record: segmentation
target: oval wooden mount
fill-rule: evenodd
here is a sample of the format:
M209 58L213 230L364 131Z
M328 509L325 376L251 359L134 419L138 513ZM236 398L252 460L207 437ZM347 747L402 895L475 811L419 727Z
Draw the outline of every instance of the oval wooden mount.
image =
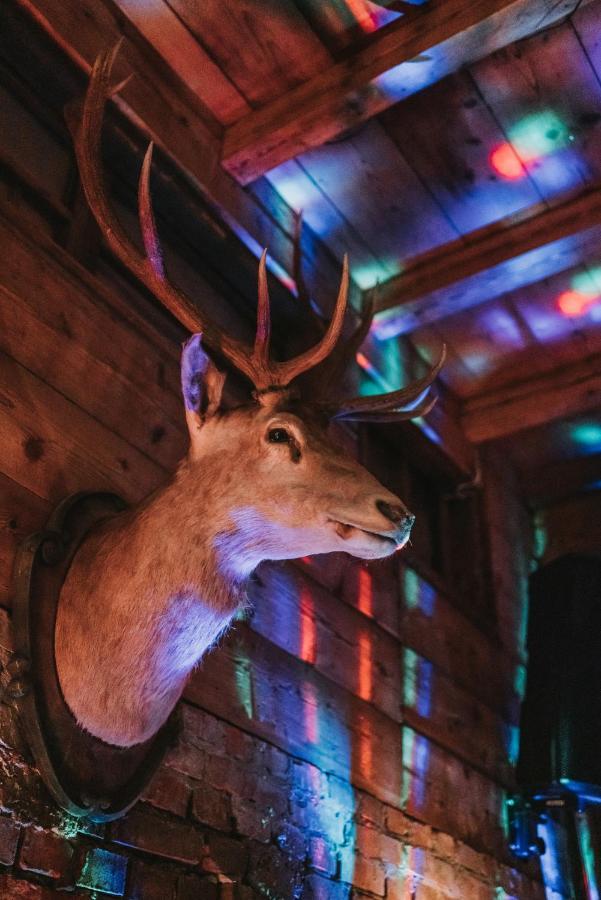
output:
M115 494L84 492L67 497L52 513L45 530L26 537L18 551L13 578L13 622L15 650L7 669L11 677L3 699L17 705L25 734L41 776L56 802L72 815L101 823L122 816L137 800L177 736L177 713L173 714L160 731L148 741L131 748L116 747L94 737L79 726L63 699L57 675L54 651L54 631L59 595L71 561L89 531L101 521L125 509L125 502Z

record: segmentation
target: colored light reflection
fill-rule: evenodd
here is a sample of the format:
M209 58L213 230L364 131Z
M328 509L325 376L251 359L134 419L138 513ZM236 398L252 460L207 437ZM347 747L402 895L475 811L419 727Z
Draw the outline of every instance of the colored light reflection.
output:
M316 631L314 601L307 586L303 585L300 592L300 646L299 655L302 660L311 664L315 664L317 642Z
M414 710L421 716L425 718L429 717L431 710L433 667L429 661L419 656L411 648L403 648L403 703L408 707Z
M374 32L378 27L378 23L376 15L371 12L369 7L365 0L345 0L346 4L348 8L359 25L366 33Z
M404 568L402 576L402 585L405 602L408 609L418 609L429 618L433 616L436 598L436 593L433 587L427 582L419 577L415 571L409 568Z
M601 423L591 422L585 422L574 425L570 428L570 435L573 441L581 447L582 449L591 453L597 452L601 452Z
M592 840L589 822L586 813L579 813L576 817L576 822L578 838L584 873L584 877L588 900L600 900L599 886L596 870L595 853Z
M601 266L595 266L574 275L571 280L571 289L563 292L557 299L557 306L564 316L574 318L584 315L601 300Z
M235 682L237 697L248 718L250 719L254 718L254 710L252 684L251 663L249 658L243 654L236 659L235 666Z
M371 574L366 568L360 567L358 570L358 603L359 611L368 617L373 617L373 583Z
M372 699L373 687L373 647L370 635L366 632L361 631L359 635L358 647L359 653L358 684L358 695L364 700L369 701Z
M498 146L491 154L490 161L493 168L500 175L509 180L513 180L521 178L526 174L526 168L519 158L513 147L509 143L505 143Z
M301 683L301 693L303 704L303 710L304 738L307 743L312 744L317 744L319 737L318 710L318 701L315 687L311 682L305 681Z
M427 739L407 727L404 727L402 741L403 770L401 802L403 808L421 809L424 803L426 788L426 777L428 769L430 752Z
M508 132L508 141L497 146L490 155L490 165L499 175L508 180L518 180L527 174L529 166L540 163L543 159L566 147L573 138L563 120L553 110L544 110L525 117L516 123Z
M589 307L593 305L597 298L591 298L575 290L564 291L558 298L557 304L562 314L568 317L580 317L588 311Z

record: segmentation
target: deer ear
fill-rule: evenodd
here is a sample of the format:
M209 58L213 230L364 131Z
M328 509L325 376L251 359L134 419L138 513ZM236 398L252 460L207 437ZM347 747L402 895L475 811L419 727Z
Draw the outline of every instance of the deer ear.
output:
M181 381L186 413L186 418L191 439L193 441L203 423L218 411L221 401L223 388L226 376L218 369L202 346L202 334L194 334L183 346L181 365Z

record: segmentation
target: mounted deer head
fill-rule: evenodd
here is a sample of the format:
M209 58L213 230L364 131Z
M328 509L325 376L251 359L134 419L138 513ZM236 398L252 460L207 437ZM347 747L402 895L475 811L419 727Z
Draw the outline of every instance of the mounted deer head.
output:
M345 258L339 293L331 321L316 346L283 363L269 358L270 320L265 253L260 263L256 338L252 347L227 336L166 279L150 202L149 179L152 144L146 154L140 179L139 206L145 256L135 248L109 207L99 161L99 145L104 106L109 95L114 50L101 55L94 66L76 142L78 163L87 199L113 253L181 320L196 333L185 345L182 356L182 385L190 443L189 453L170 482L137 507L105 523L87 539L75 557L61 594L56 627L56 663L64 698L82 727L106 742L127 747L150 738L165 721L182 692L189 673L246 602L245 583L259 562L341 550L366 560L388 556L406 543L414 519L401 501L337 446L326 431L329 420L397 421L425 414L433 403L426 395L443 359L424 378L403 389L382 395L336 401L326 396L303 397L298 387L299 376L321 364L338 372L369 330L370 311L346 344L340 340L348 293L348 266ZM215 354L226 360L249 380L249 402L228 412L221 403L225 376L214 360Z

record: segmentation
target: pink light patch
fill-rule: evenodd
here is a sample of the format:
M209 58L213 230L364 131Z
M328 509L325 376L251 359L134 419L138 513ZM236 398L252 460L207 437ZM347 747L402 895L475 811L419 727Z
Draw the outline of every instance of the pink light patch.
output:
M578 317L584 314L592 304L596 302L596 297L588 296L578 291L572 290L563 292L558 298L557 304L562 314L568 317Z
M510 143L503 143L494 150L490 157L490 162L495 171L503 177L509 180L515 180L523 177L526 173L526 168Z

